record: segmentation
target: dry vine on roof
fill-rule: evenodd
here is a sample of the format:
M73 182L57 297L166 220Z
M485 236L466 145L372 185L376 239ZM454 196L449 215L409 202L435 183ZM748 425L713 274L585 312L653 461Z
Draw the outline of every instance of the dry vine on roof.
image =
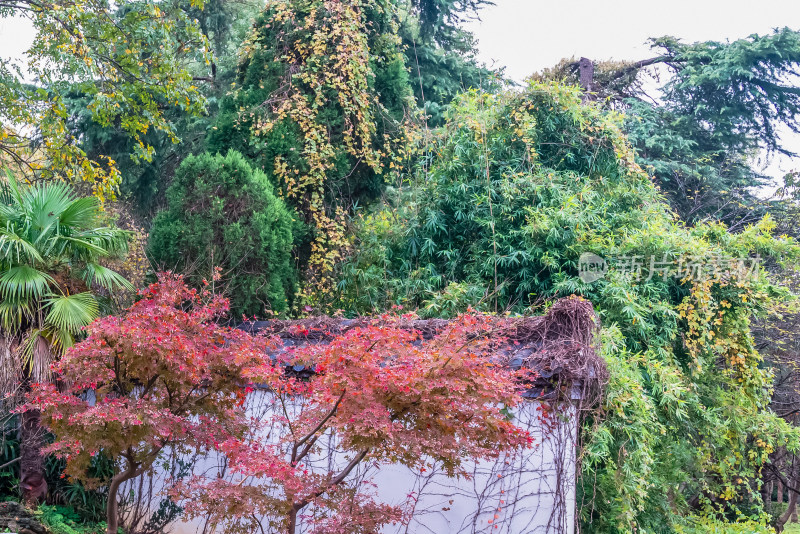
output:
M599 320L590 302L574 296L556 301L543 316L515 317L488 316L491 328L484 333L493 339L491 357L514 368L525 367L533 369L540 375L535 390L542 393L547 389L549 396L579 397L583 406L593 406L600 397L608 377L605 363L597 352ZM422 341L430 340L446 332L452 321L439 319L420 320L412 316L384 315L369 318L345 319L322 316L299 320L278 320L246 323L240 326L246 330L279 337L286 347L317 343L327 343L351 330L372 325L390 326L416 331ZM313 371L301 369L300 373Z

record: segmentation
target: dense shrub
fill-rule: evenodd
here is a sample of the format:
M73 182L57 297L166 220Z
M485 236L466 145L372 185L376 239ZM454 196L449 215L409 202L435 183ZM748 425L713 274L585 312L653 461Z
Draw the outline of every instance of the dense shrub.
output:
M204 154L187 158L181 165L167 194L169 206L154 219L149 242L149 253L159 267L186 273L189 281L196 284L212 280L215 267L221 268L220 283L231 300L232 317L237 318L242 314L263 316L267 312L283 313L288 309L295 289L295 273L292 262L293 233L297 226L292 214L281 199L276 196L267 178L261 171L253 170L239 153L231 151L226 156Z
M401 304L435 315L452 315L469 305L487 310L527 312L557 297L578 293L593 302L603 322L602 350L611 372L601 415L586 421L582 457L584 475L578 504L587 532L674 532L684 516L701 509L708 518L718 514L731 520L760 500L753 483L771 450L788 441L797 446L797 432L767 409L771 378L753 344L748 321L762 314L785 293L760 268L743 277L732 272L744 257L752 268L754 255L796 262L799 252L791 239L772 238L770 219L734 235L719 223L687 227L675 218L649 176L636 164L633 153L619 127L619 117L582 103L578 89L534 82L525 91L494 95L469 93L454 104L447 125L437 134L417 179L382 210L361 217L353 256L339 268L339 306L353 314ZM610 268L604 277L589 284L579 277L579 259L584 252L607 258ZM672 272L649 275L651 258ZM687 272L689 264L702 267Z

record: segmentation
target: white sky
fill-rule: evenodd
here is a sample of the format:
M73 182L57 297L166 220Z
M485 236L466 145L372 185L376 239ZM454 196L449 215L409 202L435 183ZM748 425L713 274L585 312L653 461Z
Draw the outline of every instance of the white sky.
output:
M480 14L481 20L469 23L468 28L474 32L479 41L480 58L488 63L507 67L506 75L518 82L534 72L556 64L562 57L583 56L596 60L617 59L644 59L653 55L645 44L649 37L672 35L690 42L696 41L736 39L756 33L764 34L775 28L787 26L795 30L800 29L800 0L658 0L495 0L495 6L486 7Z
M532 73L557 63L561 58L585 56L595 60L616 59L642 59L653 55L645 43L649 37L672 35L689 41L738 39L756 33L763 34L780 27L800 28L800 0L673 0L669 2L649 0L495 0L496 5L485 8L481 13L481 21L471 21L467 27L477 35L480 59L494 66L505 66L507 76L519 82ZM20 58L33 40L32 25L25 19L0 19L0 61ZM775 175L800 167L800 163L781 160L770 166L769 173ZM786 141L795 151L800 152L800 136L787 137Z
M0 18L0 61L18 60L23 57L24 52L31 46L34 38L33 28L31 23L28 19L17 17L12 18Z

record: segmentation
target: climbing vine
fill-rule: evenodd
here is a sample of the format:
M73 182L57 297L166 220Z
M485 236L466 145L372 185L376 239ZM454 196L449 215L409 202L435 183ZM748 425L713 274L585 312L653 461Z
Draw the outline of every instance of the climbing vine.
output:
M306 252L306 283L297 302L308 304L317 301L331 282L331 273L348 245L345 236L346 214L360 201L377 196L388 176L401 164L402 145L408 144L408 127L414 106L406 72L393 3L380 0L341 2L333 0L277 0L269 2L243 47L238 84L228 105L235 116L222 119L218 132L211 139L212 146L228 143L260 163L311 230Z

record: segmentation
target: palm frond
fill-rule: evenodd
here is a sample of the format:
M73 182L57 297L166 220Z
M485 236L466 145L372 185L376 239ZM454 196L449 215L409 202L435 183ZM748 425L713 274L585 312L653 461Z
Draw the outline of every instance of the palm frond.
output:
M5 173L8 178L7 182L0 181L0 225L4 226L12 220L16 219L20 216L21 212L19 205L15 200L11 187L11 181L13 177L7 167L5 169Z
M4 260L15 263L31 262L31 263L44 261L35 245L13 230L0 228L0 261Z
M85 326L89 325L99 315L99 306L94 296L89 292L84 292L71 295L61 295L45 299L45 306L50 309L44 321L48 325L52 325L55 329L67 332L71 334L77 334Z
M15 221L21 218L22 212L15 205L4 200L3 189L2 185L0 185L0 227L7 227L11 225L12 221Z
M125 277L113 270L95 263L89 262L86 266L82 273L82 278L88 285L97 284L106 289L112 291L117 288L129 290L134 290L133 286Z
M29 301L41 298L48 292L49 284L56 284L51 276L28 265L18 265L9 268L0 274L0 294L6 301L10 301L15 303Z
M132 233L127 231L116 228L104 227L90 230L78 233L75 237L89 240L96 245L102 247L110 255L121 254L127 252L128 248L128 243Z
M22 199L23 205L31 222L35 239L40 239L44 235L48 234L52 227L58 223L61 215L70 205L74 200L70 187L63 183L48 183L50 184L37 185L27 188L22 193Z
M15 333L21 326L25 319L32 316L33 310L30 303L22 302L14 302L7 300L2 300L0 303L0 327L8 332Z
M105 248L89 239L77 237L59 236L53 240L56 242L60 242L59 253L65 253L64 248L65 243L69 243L77 255L81 257L86 257L87 253L90 256L105 256L109 255L109 251Z
M60 215L59 222L61 226L79 229L89 227L96 219L99 207L99 200L95 197L82 197L72 201Z
M10 204L13 202L20 206L22 205L22 196L19 184L13 174L8 167L5 167L5 173L7 181L6 187L4 193L4 203Z
M36 382L42 382L50 379L50 366L53 361L53 349L59 345L48 339L48 331L39 329L33 329L29 333L22 346L21 355L22 364L27 368L29 376Z
M75 336L71 333L65 330L57 329L49 326L45 333L50 344L53 348L54 352L61 354L74 345L75 341Z

